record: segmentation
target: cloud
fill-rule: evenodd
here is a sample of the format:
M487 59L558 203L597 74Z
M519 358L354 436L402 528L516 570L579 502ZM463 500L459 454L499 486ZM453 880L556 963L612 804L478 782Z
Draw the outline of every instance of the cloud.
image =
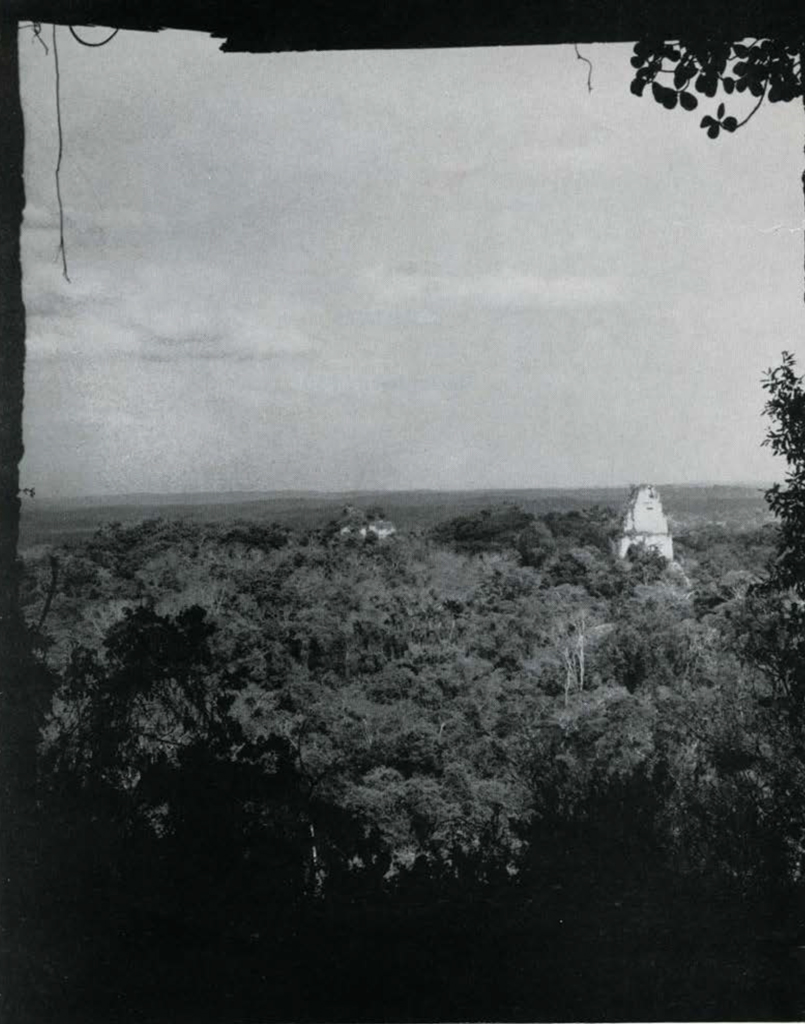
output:
M197 358L215 359L260 360L315 354L326 343L316 329L314 310L286 290L261 288L256 280L230 275L226 266L213 267L194 260L173 261L166 252L149 265L135 252L113 252L107 248L104 260L77 260L69 283L62 278L59 264L41 257L27 260L24 280L29 332L30 358L137 358L168 363ZM29 251L44 249L28 237Z
M466 303L504 309L536 307L555 308L621 303L627 299L625 283L616 276L546 276L503 269L488 273L464 275L449 275L423 272L404 267L391 270L376 268L364 275L364 287L379 301L395 304L424 302L439 303Z
M266 324L259 309L237 316L221 317L213 324L194 321L189 324L168 323L163 315L159 320L161 330L150 324L129 322L117 316L105 316L103 310L92 312L88 305L79 317L37 315L29 318L29 354L32 359L62 359L90 361L120 359L168 363L180 363L197 360L246 361L264 361L315 356L319 350L319 343L294 324Z
M58 230L58 215L56 211L54 202L54 209L41 205L27 202L24 212L24 230L28 232L50 230L48 231Z

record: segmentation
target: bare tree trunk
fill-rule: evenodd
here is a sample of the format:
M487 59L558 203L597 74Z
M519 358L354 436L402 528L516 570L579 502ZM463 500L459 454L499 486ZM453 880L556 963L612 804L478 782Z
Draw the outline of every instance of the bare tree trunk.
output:
M18 606L17 552L19 532L19 465L23 452L22 429L25 347L25 313L22 295L22 276L20 252L20 236L25 199L23 177L24 132L19 85L18 54L18 25L0 18L0 626L5 637L9 625L15 629Z
M585 677L586 635L586 614L582 611L576 615L572 621L573 631L575 640L574 649L574 662L575 676L579 692L584 691Z
M309 821L309 830L311 845L311 866L313 894L316 898L321 897L323 890L323 875L320 867L315 829L312 821Z
M15 738L11 729L9 703L16 704L14 688L18 682L24 648L19 601L18 547L20 506L19 489L19 465L23 452L22 436L23 378L25 354L25 314L22 297L20 237L24 204L23 165L24 133L19 86L17 24L0 17L0 716L0 749L5 753ZM8 768L3 757L1 764L4 776ZM0 778L0 787L4 786L6 778Z
M18 50L18 24L3 14L0 5L0 927L3 981L1 990L3 1020L22 1017L24 961L32 959L24 936L26 919L36 910L30 889L37 859L30 843L35 833L37 721L35 708L33 660L20 609L18 550L20 509L19 488L19 465L23 452L22 429L25 347L25 312L23 303L20 237L25 198L23 178L24 130L19 81Z

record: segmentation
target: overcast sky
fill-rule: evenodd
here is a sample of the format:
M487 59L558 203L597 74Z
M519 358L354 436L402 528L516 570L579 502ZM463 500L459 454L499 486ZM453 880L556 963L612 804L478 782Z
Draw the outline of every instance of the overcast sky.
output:
M629 93L629 47L585 46L593 65L592 94L572 47L341 54L223 55L209 38L180 33L121 33L104 49L84 49L59 31L64 152L62 179L71 285L61 278L54 172L57 150L53 60L23 31L21 41L27 138L24 267L29 337L23 482L44 496L122 492L300 488L365 489L622 485L632 482L766 480L782 472L761 447L761 373L802 336L802 112L798 104L769 107L733 137L710 141L698 126L701 113L671 112Z

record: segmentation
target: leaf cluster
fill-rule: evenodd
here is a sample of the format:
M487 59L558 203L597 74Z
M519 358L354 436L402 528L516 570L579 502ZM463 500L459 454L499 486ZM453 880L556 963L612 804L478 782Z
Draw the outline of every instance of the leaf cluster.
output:
M649 86L653 99L666 109L697 110L701 98L714 99L720 91L727 97L747 96L756 101L741 119L727 112L725 102L720 102L713 114L705 114L700 123L710 139L717 139L721 132L733 133L751 118L766 99L771 103L788 102L802 95L802 47L799 41L787 39L757 39L731 43L711 41L684 40L678 42L640 41L635 44L631 64L636 71L630 87L633 95L642 96Z

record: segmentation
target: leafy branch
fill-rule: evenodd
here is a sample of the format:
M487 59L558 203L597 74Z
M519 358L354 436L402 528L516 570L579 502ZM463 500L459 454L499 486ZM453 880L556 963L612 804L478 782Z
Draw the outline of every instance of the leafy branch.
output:
M725 102L720 102L714 115L706 113L699 124L711 139L717 139L722 131L732 133L752 119L766 99L771 103L788 102L802 95L802 44L797 40L757 39L731 43L711 42L662 42L640 41L635 44L631 62L635 75L630 87L633 94L640 97L649 86L654 100L669 110L680 108L689 112L698 108L701 96L713 100L720 90L727 96L747 95L756 98L756 103L741 119L727 112Z

